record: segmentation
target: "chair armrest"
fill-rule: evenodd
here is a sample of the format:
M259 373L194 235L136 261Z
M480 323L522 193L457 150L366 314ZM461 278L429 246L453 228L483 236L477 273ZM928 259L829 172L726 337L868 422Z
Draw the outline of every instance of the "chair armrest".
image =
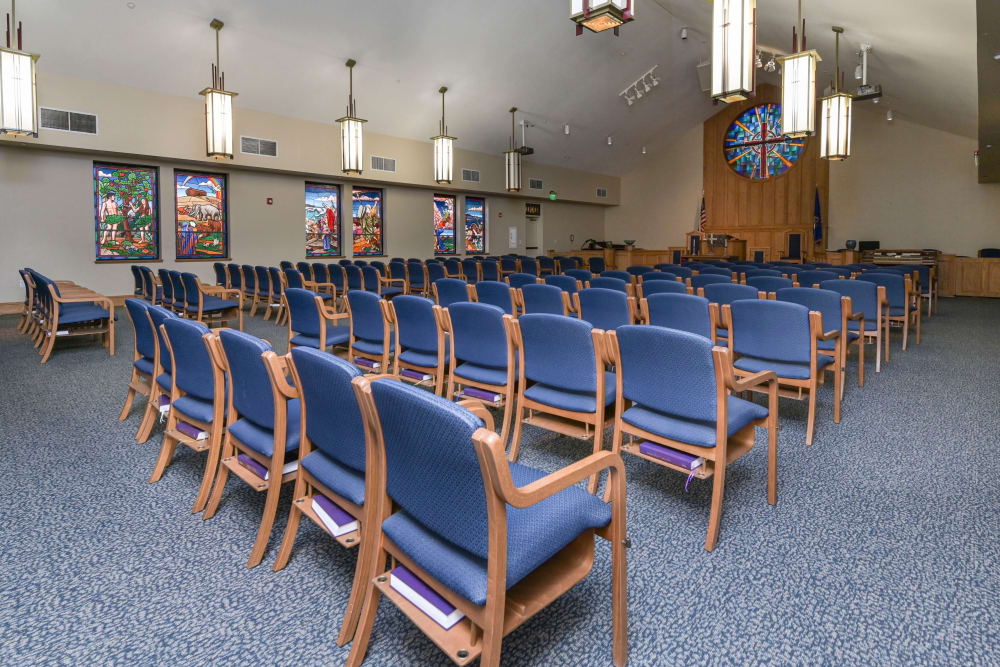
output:
M97 294L87 295L83 295L76 297L57 296L50 293L51 297L55 302L62 303L97 303L104 304L111 314L114 309L113 303L111 299L102 295Z
M280 393L287 398L298 398L300 394L297 389L288 383L287 376L290 371L289 365L290 355L279 356L272 351L264 352L264 359L267 366L273 383Z
M726 383L732 391L738 392L742 392L770 382L777 382L777 374L773 371L761 371L752 375L742 379L737 379L733 377L731 382Z
M332 308L324 305L322 308L322 316L326 319L332 321L349 318L349 314L345 312L346 313L338 313Z
M405 285L405 279L401 278L381 278L380 276L380 281L387 284L395 283L399 283L401 285Z
M849 320L858 320L862 321L864 320L864 316L863 312L858 311L860 312L853 313L846 318Z
M586 457L523 487L515 486L510 473L509 463L503 445L495 432L479 428L472 437L481 460L489 470L495 491L502 501L516 508L524 508L535 504L606 469L613 469L620 475L624 475L624 466L620 455L607 451L597 452Z
M841 332L838 330L831 330L821 335L818 339L822 341L831 340L835 339L839 337Z
M218 291L219 294L224 296L229 295L233 296L238 300L242 295L241 289L231 288L220 288Z
M492 415L481 400L468 398L455 402L460 406L468 410L483 420L485 424L485 428L491 431L495 430L495 422Z

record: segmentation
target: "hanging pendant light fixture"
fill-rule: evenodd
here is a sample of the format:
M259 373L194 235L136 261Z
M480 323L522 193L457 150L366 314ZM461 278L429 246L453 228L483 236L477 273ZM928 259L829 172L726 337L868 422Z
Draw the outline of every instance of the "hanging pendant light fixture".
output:
M216 61L212 66L212 86L201 91L200 94L205 96L206 110L206 144L208 157L219 159L233 159L233 118L232 99L237 94L224 90L224 74L221 70L220 63L219 33L224 25L221 20L213 19L209 24L216 32Z
M782 131L785 136L796 138L808 136L815 134L816 74L817 63L822 60L816 50L806 50L806 39L805 22L802 17L802 4L800 0L797 27L793 29L793 41L792 54L778 59L782 64ZM797 28L801 29L801 51L799 48Z
M612 28L617 37L620 25L634 20L634 0L571 0L571 18L576 24L576 35L580 36L584 27L594 32L602 32Z
M756 13L756 0L714 0L713 30L712 87L712 98L728 103L745 100L751 96L755 89Z
M337 120L341 127L342 171L348 174L361 174L363 166L363 123L368 121L356 117L356 102L353 97L353 68L356 64L356 60L350 59L345 63L349 70L349 100L347 108L347 115Z
M442 87L438 90L442 98L442 114L439 129L439 135L432 138L434 149L434 181L439 184L451 184L453 174L453 144L456 138L448 135L445 119L445 95L448 87Z
M836 36L836 65L834 81L834 93L827 97L822 98L821 119L822 143L819 157L835 161L840 161L849 158L851 151L852 107L853 96L849 93L841 92L840 87L841 74L839 64L839 44L840 36L845 30L841 27L834 26L832 29Z
M22 26L16 21L15 0L11 0L11 13L7 15L6 48L0 48L0 134L7 134L17 136L38 136L35 64L40 55L22 51ZM12 48L12 28L16 37L16 49Z
M505 186L507 191L515 193L520 191L521 185L521 153L516 144L516 131L515 114L518 108L512 107L509 111L512 117L512 133L510 143L510 149L505 152Z

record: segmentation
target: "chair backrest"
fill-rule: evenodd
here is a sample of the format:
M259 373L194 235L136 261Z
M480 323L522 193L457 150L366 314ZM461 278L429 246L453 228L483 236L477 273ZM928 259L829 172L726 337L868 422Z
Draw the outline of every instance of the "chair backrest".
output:
M317 262L311 264L313 280L319 283L328 283L330 282L328 269L326 264Z
M489 303L457 303L448 308L448 315L451 325L451 338L456 363L465 362L496 369L507 369L512 360L509 351L508 334L504 325L502 309Z
M838 280L825 281L819 284L821 289L833 291L843 296L851 297L852 312L857 313L862 313L865 319L866 328L874 326L877 321L879 308L878 303L878 284L864 280Z
M219 334L228 369L232 404L240 416L265 429L273 430L275 425L274 418L276 397L262 355L273 349L268 342L244 332L231 329L222 329Z
M216 285L223 286L227 286L227 276L225 263L220 262L214 262L213 267L216 281Z
M381 275L386 276L387 272L386 264L382 261L372 260L369 265L377 270Z
M284 269L284 274L286 282L288 288L300 289L304 288L303 278L304 279L303 273L296 269Z
M794 272L800 286L809 287L815 284L818 284L826 280L838 279L838 274L834 272L825 270L805 270L798 272Z
M399 345L404 350L410 349L435 355L438 351L438 326L433 307L434 303L431 299L412 295L401 295L394 298L390 303L395 313L396 323L396 334Z
M343 267L345 273L347 285L346 286L347 290L351 291L356 290L363 290L364 288L362 273L360 267L353 265L348 265Z
M808 308L800 304L780 301L753 299L735 301L729 305L732 319L731 342L735 353L779 362L800 363L809 363L811 358L811 334Z
M537 275L526 273L514 273L507 276L507 281L512 288L521 288L525 285L533 284L537 284Z
M445 279L445 273L444 266L438 262L426 262L427 274L427 281L432 284L441 279Z
M577 292L577 279L568 275L549 275L544 278L545 284L557 286L564 291L571 294Z
M165 308L158 306L148 306L147 311L154 330L156 334L156 340L159 347L161 365L167 373L172 373L172 365L169 351L166 346L165 340L159 327L168 320L178 318L175 314Z
M885 287L886 297L891 307L896 308L901 308L906 306L906 281L904 276L894 273L885 272L867 271L862 276L863 280Z
M143 266L139 268L143 277L143 294L147 301L153 302L156 293L154 275L150 268ZM50 283L54 284L54 281L49 280Z
M750 270L754 270L758 268L755 264L734 264L728 267L733 273L739 272L741 273Z
M173 366L173 381L181 391L200 399L210 401L215 397L215 379L214 366L203 337L210 329L201 322L178 318L167 318L163 324L172 354Z
M289 313L289 326L292 331L310 336L318 336L320 332L320 319L319 312L316 302L316 293L306 289L289 287L284 292L284 297L288 305Z
M675 294L687 294L687 289L686 285L678 281L658 280L652 280L654 281L644 282L639 288L642 297L647 297L654 294L662 294L666 293Z
M200 281L198 277L193 273L187 272L182 272L181 277L185 292L185 303L190 306L198 306L201 298Z
M567 310L564 295L569 293L564 292L561 288L554 285L536 283L523 285L520 289L525 313L544 313L558 315L565 315Z
M353 364L328 353L310 347L297 347L292 349L291 354L304 417L304 431L310 442L328 457L358 472L364 472L366 463L365 434L361 413L350 382L362 374Z
M700 273L688 279L692 287L696 289L710 284L731 283L731 279L726 276L715 274Z
M338 293L345 292L346 276L344 267L338 264L327 264L328 276L328 282L334 285Z
M627 283L631 283L635 281L633 281L632 274L626 271L612 270L606 270L600 273L601 277L606 277L617 278L623 280Z
M180 272L175 270L169 270L168 275L174 301L178 306L186 302L186 289Z
M352 266L354 265L353 261L348 259L343 259L338 261L338 264L343 267Z
M674 264L659 264L654 267L658 271L671 273L685 279L690 277L694 274L691 268Z
M822 270L827 272L832 273L839 277L850 278L854 272L851 268L844 266L836 266L832 267L828 267Z
M733 273L730 269L718 266L708 266L699 271L704 275L719 275L728 277L732 278Z
M462 263L458 259L452 258L447 258L442 261L446 272L452 275L457 275L462 273Z
M241 265L234 263L227 264L227 271L229 278L229 287L236 289L242 289L253 290L255 283L253 271L253 267L249 265Z
M618 291L623 293L628 294L628 287L629 283L619 278L599 276L589 279L587 284L591 288L610 289Z
M361 267L367 266L369 265L368 261L364 260L354 260L353 263L354 266Z
M257 293L260 295L268 295L270 292L270 274L268 267L259 265L254 267L254 272L256 277L257 289Z
M484 280L476 283L476 293L478 302L490 304L499 307L507 314L514 314L513 297L513 293L511 287L506 283L495 280Z
M603 257L592 257L588 258L588 267L592 273L599 274L603 272L606 268L606 264Z
M638 276L642 275L646 273L654 271L653 267L642 265L634 265L626 268L626 272L631 275Z
M392 279L408 280L408 274L407 265L403 262L390 262L388 266L388 277ZM422 278L422 272L421 274L421 280Z
M643 312L647 319L649 324L684 331L710 339L712 335L711 319L708 299L694 295L665 293L648 296L643 299Z
M162 292L164 299L172 300L173 296L173 290L172 283L170 279L169 270L165 268L161 268L157 271L162 287Z
M779 289L794 287L794 283L791 279L772 276L761 276L748 277L746 281L748 286L752 286L761 291L770 292L775 292Z
M751 299L758 298L758 290L755 286L729 283L725 284L709 284L703 288L705 297L712 303L723 304L728 304L740 299Z
M379 294L381 288L379 279L381 274L377 267L371 265L367 266L361 267L365 290Z
M279 262L279 266L281 270L290 269L290 268L294 268L294 266L292 262L287 260L283 260Z
M425 283L424 268L423 262L421 261L408 260L406 265L408 278L410 286L415 288L422 289Z
M529 257L522 257L520 261L521 266L520 273L529 274L535 276L539 276L539 267L537 259Z
M386 492L399 507L428 530L480 559L489 559L489 525L484 484L477 454L471 443L472 434L484 423L467 410L443 398L393 379L383 378L372 382L371 391L384 444Z
M134 293L138 295L144 293L143 277L138 265L133 264L130 267L134 282Z
M579 306L578 310L580 319L588 322L595 328L606 330L612 330L624 325L633 324L632 311L629 306L629 297L621 291L598 288L587 288L575 293L575 303Z
M385 321L379 301L380 297L374 293L358 290L350 290L346 296L350 315L351 333L357 339L382 343L385 338Z
M793 303L804 306L810 310L820 312L822 317L822 327L824 332L841 329L843 314L842 294L834 291L820 288L816 289L809 287L779 289L776 293L776 300Z
M563 272L567 275L583 283L590 280L593 274L589 270L583 269L570 269Z
M124 302L128 316L133 326L136 350L139 355L147 359L153 359L156 351L156 338L146 313L150 305L142 299L128 298Z
M505 273L512 273L517 272L517 257L502 257L500 261L500 269Z
M575 257L565 257L560 259L559 266L560 264L560 270L568 275L570 270L578 270L579 264Z
M499 262L495 259L486 259L481 262L480 266L482 275L482 280L487 281L500 281L500 271Z
M283 291L283 284L281 278L281 273L277 267L268 267L268 272L270 280L270 284L271 296L275 298L279 298Z
M453 278L443 278L433 282L433 289L437 303L440 307L447 307L454 303L470 301L468 290L467 283L461 279Z
M671 272L654 271L644 273L641 276L643 283L659 280L677 281L677 275Z
M474 283L478 281L479 263L476 259L464 259L461 261L462 271L469 283Z
M782 277L782 271L774 269L754 268L744 272L746 278L748 279L752 277L763 276Z
M538 265L539 269L543 271L554 272L555 270L555 260L550 257L542 255L536 258Z
M711 339L688 332L655 326L628 325L617 329L615 333L621 363L617 369L622 381L622 397L646 408L699 422L716 423L718 416L717 385Z
M596 357L591 325L587 322L560 315L539 313L523 315L518 321L521 335L524 375L527 380L569 391L592 393L597 390Z

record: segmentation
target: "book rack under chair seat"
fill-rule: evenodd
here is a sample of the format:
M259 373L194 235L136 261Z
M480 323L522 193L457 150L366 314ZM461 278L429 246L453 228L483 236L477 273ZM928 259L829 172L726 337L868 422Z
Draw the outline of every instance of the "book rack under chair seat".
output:
M760 427L768 429L768 468L767 501L774 506L777 501L777 463L778 393L777 376L767 370L737 381L732 372L729 351L704 336L667 328L631 325L604 333L605 344L615 369L616 393L612 453L624 452L699 479L714 479L705 550L714 551L719 536L727 466L749 452L755 443L755 429ZM731 395L752 389L761 389L769 395L767 408Z
M295 388L288 383L287 357L278 357L266 341L242 332L224 329L219 332L224 369L229 375L226 432L222 443L221 461L207 507L202 516L203 520L211 519L216 513L230 472L258 492L267 493L261 521L247 565L251 569L260 563L266 549L275 518L282 485L295 479L295 470L286 470L286 459L296 462L300 436L300 410Z
M500 665L503 639L591 573L594 561L594 534L608 539L612 546L612 662L619 667L627 662L627 622L625 506L625 476L620 456L607 451L595 453L550 475L507 460L504 445L494 431L491 415L479 401L465 401L457 405L397 380L362 377L353 382L374 443L368 463L386 471L376 492L380 500L372 552L372 578L368 581L359 625L346 663L351 667L361 665L371 641L379 602L384 595L458 666L477 660L485 667ZM400 566L436 596L465 616L446 630L392 585ZM609 470L610 502L605 502L580 488L578 482Z
M161 325L174 370L169 411L158 458L150 478L150 483L158 482L172 460L178 443L206 456L202 478L192 509L193 513L201 512L206 505L216 474L221 451L226 400L226 382L223 370L222 352L217 333L212 333L203 323L171 317Z

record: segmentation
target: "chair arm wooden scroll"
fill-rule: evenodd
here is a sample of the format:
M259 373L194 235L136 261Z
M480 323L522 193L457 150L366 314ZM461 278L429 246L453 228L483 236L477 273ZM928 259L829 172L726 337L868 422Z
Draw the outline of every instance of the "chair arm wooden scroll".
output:
M112 300L109 298L94 292L78 295L80 296L70 296L56 295L53 290L50 290L51 298L58 303L92 303L104 305L110 314L114 312L114 306Z
M820 336L818 340L824 341L829 340L837 339L840 335L840 330L830 330Z
M502 501L516 508L523 508L533 505L606 469L623 477L624 467L620 455L607 451L597 452L586 457L523 487L516 487L512 479L507 455L499 436L495 432L480 428L473 434L472 439L481 463L488 469L495 491Z
M338 313L333 307L322 304L320 307L322 316L328 320L334 321L349 318L349 313Z
M483 420L488 430L495 431L495 422L492 415L481 400L469 398L455 402L460 406L465 408Z

